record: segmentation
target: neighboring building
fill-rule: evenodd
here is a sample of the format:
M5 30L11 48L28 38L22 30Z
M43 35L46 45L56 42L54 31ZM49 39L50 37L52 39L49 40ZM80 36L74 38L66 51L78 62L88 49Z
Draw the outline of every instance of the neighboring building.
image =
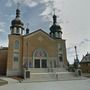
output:
M88 53L84 56L83 57L80 63L81 69L83 73L90 73L90 54Z
M37 73L40 70L44 70L42 71L49 70L51 68L57 69L58 68L62 68L66 69L68 64L67 59L66 50L66 46L65 41L66 40L62 39L62 33L61 28L58 24L57 26L57 16L55 15L53 15L53 24L50 28L50 32L49 34L44 31L41 29L35 31L31 33L29 33L29 29L27 27L26 30L26 34L23 34L24 28L24 24L20 19L20 10L18 9L16 9L16 16L14 20L12 20L10 28L11 32L8 36L9 43L8 48L4 48L0 49L0 72L2 72L8 76L23 76L24 72L23 70L26 68L26 69L30 70L30 73L33 70L38 70Z
M6 47L0 47L0 75L6 75L7 62L7 58L8 48Z

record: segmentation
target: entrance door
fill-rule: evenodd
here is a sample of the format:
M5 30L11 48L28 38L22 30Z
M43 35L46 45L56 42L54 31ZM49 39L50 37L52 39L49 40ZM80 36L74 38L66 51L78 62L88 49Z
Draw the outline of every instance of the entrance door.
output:
M39 48L35 50L33 54L33 66L36 68L47 68L47 56L48 58L47 53L44 49L41 48Z
M45 59L40 60L42 61L42 68L47 68L47 60Z
M35 68L40 68L40 59L35 59Z

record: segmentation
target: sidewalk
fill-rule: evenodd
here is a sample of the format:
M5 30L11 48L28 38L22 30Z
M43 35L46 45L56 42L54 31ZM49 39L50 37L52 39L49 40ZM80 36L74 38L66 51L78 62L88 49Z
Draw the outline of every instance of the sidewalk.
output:
M11 83L18 83L19 81L18 80L7 77L0 77L0 79L8 82L8 84Z

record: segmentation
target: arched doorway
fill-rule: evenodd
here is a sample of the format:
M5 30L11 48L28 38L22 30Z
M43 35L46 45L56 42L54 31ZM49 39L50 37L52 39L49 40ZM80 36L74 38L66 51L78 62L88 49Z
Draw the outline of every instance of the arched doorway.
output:
M35 50L33 54L33 64L34 68L47 68L47 58L48 56L46 50L39 48Z

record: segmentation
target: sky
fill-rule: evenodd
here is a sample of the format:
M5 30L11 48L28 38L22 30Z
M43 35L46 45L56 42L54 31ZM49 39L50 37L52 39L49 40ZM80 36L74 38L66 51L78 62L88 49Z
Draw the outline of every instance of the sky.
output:
M57 16L57 24L59 24L61 26L63 34L63 39L67 40L66 41L67 54L67 58L70 63L73 63L75 56L75 51L74 46L77 46L77 51L79 60L81 61L83 54L84 56L87 52L90 53L90 34L89 36L90 30L90 4L90 0L0 0L0 46L8 46L8 34L10 34L10 28L11 22L15 17L15 12L17 7L17 3L20 3L19 9L20 7L21 14L20 16L22 21L24 22L24 26L25 28L27 27L27 23L29 23L29 27L31 33L32 32L36 30L41 29L49 33L50 31L49 29L52 24L52 16L55 9L55 13Z

